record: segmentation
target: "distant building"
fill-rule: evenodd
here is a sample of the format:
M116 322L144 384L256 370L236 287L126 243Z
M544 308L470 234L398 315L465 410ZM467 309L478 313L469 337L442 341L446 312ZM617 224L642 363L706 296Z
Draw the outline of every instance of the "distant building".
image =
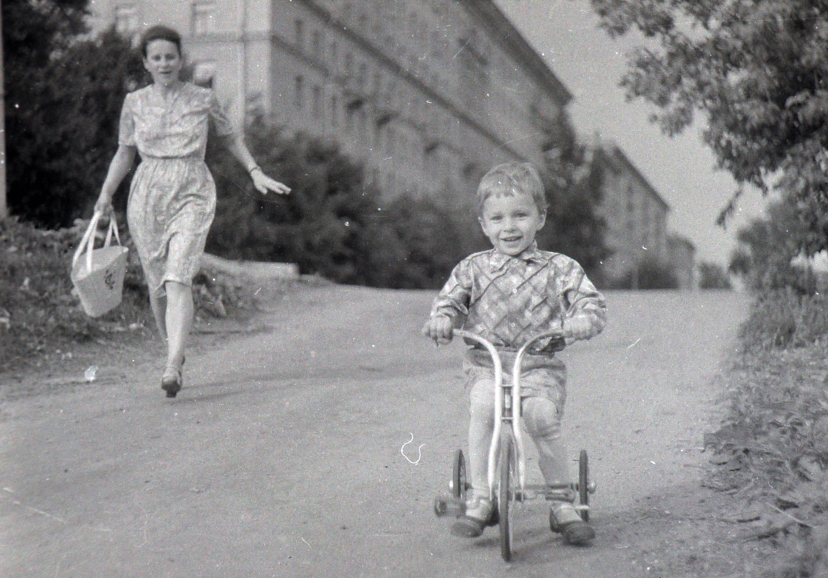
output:
M175 28L184 36L186 55L201 81L209 80L240 123L248 100L255 96L276 122L291 130L339 141L345 153L364 163L367 179L381 190L387 200L401 194L467 197L493 163L516 158L540 164L542 150L549 145L549 133L572 96L491 0L198 0L177 3L166 0L91 0L95 31L114 25L124 34L138 34L148 25L163 23Z
M679 289L686 290L694 289L698 288L698 281L696 273L695 258L695 247L691 241L683 237L676 235L672 235L668 237L668 244L669 260L679 284Z
M667 218L669 206L620 149L614 145L599 146L595 157L602 174L602 198L599 213L607 223L606 245L613 253L605 263L604 275L610 284L631 277L633 288L637 287L637 274L640 266L646 262L668 267L670 262L670 251L667 240Z

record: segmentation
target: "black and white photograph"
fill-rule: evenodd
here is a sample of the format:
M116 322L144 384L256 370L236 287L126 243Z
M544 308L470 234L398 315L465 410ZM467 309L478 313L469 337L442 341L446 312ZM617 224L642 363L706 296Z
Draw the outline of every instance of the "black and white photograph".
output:
M322 578L337 576L376 578L828 578L828 47L828 3L809 0L2 0L0 164L0 576L19 578Z

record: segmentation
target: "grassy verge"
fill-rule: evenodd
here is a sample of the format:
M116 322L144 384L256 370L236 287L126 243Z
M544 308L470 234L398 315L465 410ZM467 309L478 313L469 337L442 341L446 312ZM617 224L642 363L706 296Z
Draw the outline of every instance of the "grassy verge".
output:
M787 290L764 294L755 301L748 319L741 329L741 350L733 360L726 378L727 411L719 430L706 436L705 445L714 450L713 467L705 483L711 487L732 494L746 505L749 512L738 520L743 526L743 540L771 540L778 548L779 560L770 566L765 576L798 578L828 576L828 385L828 359L824 353L828 344L828 304L823 296L799 296Z
M77 221L74 227L57 231L41 231L9 218L0 220L0 374L44 366L56 361L66 364L83 348L106 346L111 350L120 347L134 347L156 340L156 333L148 302L148 293L134 248L127 232L120 237L130 249L122 302L116 309L99 318L91 319L83 312L70 280L71 258L89 221ZM193 282L197 324L217 320L247 321L255 314L257 299L250 284L217 272L203 270ZM290 290L289 282L272 282L267 289L268 297Z

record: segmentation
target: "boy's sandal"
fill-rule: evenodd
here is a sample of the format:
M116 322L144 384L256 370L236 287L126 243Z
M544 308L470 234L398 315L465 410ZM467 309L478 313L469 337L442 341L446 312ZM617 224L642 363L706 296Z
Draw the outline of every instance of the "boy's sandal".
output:
M496 526L499 522L499 514L497 508L493 508L488 520L483 520L465 515L460 516L452 526L451 530L451 534L457 537L470 538L475 538L482 535L486 527L491 526Z
M550 512L550 531L561 534L565 542L570 545L586 545L595 537L595 533L592 527L584 521L572 521L562 524L558 524L552 512Z

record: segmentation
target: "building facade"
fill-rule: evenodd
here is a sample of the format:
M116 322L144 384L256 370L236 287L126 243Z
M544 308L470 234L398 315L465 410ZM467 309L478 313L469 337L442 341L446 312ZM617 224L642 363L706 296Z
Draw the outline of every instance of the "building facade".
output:
M695 265L695 247L689 239L676 235L668 236L669 258L678 283L679 289L686 290L698 289L698 282L697 273Z
M667 222L669 206L619 148L611 145L599 147L595 158L601 170L602 200L598 211L607 224L606 243L613 255L604 263L604 275L611 282L631 276L633 288L637 288L636 275L641 265L647 262L666 267L670 266L670 249L667 238Z
M185 2L162 0L95 0L91 3L96 31L114 25L125 34L138 34L147 26L164 22L183 34L187 58L197 79L209 79L238 122L254 98L280 126L338 142L345 153L363 163L367 178L389 199L401 194L455 197L467 195L492 164L513 158L542 163L542 148L550 142L547 134L572 96L490 0L200 0Z

